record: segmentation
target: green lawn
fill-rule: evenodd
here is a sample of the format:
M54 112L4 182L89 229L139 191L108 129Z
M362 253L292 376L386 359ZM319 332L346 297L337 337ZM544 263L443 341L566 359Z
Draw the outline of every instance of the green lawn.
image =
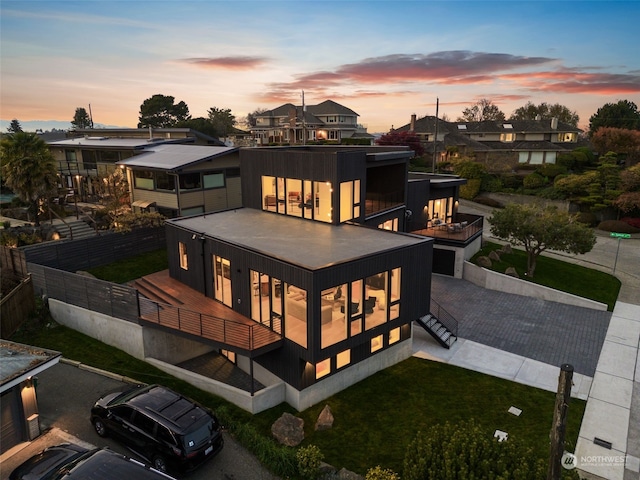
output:
M166 249L161 249L133 257L121 260L107 265L94 268L88 271L97 278L115 283L122 284L142 277L149 274L168 269L168 258Z
M524 250L513 248L511 254L500 254L500 262L493 261L490 270L502 273L509 267L515 267L521 279L586 298L607 304L609 312L613 310L622 283L613 275L542 255L538 257L533 279L525 276L527 261L527 256ZM488 256L491 251L500 249L502 245L491 242L485 242L482 249L472 257L471 262L475 262L479 256Z

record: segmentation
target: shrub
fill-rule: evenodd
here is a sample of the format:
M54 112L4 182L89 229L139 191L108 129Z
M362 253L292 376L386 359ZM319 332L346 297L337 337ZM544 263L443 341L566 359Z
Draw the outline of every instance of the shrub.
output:
M619 220L623 222L624 222L635 228L636 228L640 229L640 218L634 217L625 217Z
M385 469L380 466L378 466L369 469L366 474L365 480L400 480L400 477L394 472L390 469Z
M611 232L628 233L636 233L640 232L640 229L634 227L623 221L619 220L606 220L599 223L597 227L600 230Z
M581 212L577 215L576 219L577 221L587 225L591 227L595 227L598 221L596 215L590 212Z
M296 454L298 469L301 478L306 479L316 479L320 472L320 466L323 459L323 455L318 447L314 445L309 445L304 447L299 448Z
M536 192L536 196L547 199L554 200L562 200L566 199L566 195L562 192L558 190L553 186L548 186L542 189L541 189Z
M550 164L543 164L536 169L536 172L545 177L554 178L559 175L567 173L567 169L564 165Z
M545 178L539 174L534 172L524 177L523 181L523 185L525 189L537 189L543 187L545 184Z
M460 186L460 197L464 199L471 200L473 199L480 193L481 179L468 179L466 185Z
M505 174L507 175L502 175L501 179L505 189L516 189L521 187L523 183L522 177L514 174Z
M472 420L454 425L447 423L430 427L426 432L417 434L408 447L404 462L402 480L451 480L475 478L484 478L523 480L538 480L546 477L547 469L544 461L535 458L530 449L519 443L516 438L509 437L507 441L499 442L492 437L492 432L483 430ZM563 478L577 478L576 471L563 471Z
M4 229L8 229L11 228L11 222L9 221L4 221L3 220L2 225Z
M500 177L493 175L487 175L483 177L481 187L481 191L488 192L498 192L502 191L503 187L503 183Z

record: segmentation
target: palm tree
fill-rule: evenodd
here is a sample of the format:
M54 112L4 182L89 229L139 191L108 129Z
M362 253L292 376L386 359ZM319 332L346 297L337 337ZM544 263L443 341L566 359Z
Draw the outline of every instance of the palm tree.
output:
M22 200L28 203L34 215L34 224L39 227L39 212L41 201L57 191L57 170L55 160L46 143L34 133L18 132L3 138L0 144L0 162L2 174L6 185Z

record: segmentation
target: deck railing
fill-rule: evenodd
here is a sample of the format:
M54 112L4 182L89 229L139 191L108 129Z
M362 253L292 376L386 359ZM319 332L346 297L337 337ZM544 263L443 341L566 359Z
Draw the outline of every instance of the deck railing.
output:
M443 308L435 301L431 298L430 305L430 313L436 317L439 322L443 325L456 337L458 336L458 321L448 312Z
M282 335L275 332L282 331L281 325L274 325L273 330L259 323L250 324L222 318L190 310L185 308L158 302L139 296L138 300L139 306L139 316L143 320L186 333L194 335L249 352L274 344L282 339ZM281 321L277 319L273 321Z

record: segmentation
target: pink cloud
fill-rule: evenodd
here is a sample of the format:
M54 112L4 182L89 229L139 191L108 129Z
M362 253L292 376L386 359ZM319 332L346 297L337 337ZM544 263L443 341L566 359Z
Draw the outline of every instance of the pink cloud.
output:
M212 69L243 70L252 69L264 65L268 59L264 57L236 56L238 57L209 57L191 58L179 59L178 62L196 66L197 68Z

